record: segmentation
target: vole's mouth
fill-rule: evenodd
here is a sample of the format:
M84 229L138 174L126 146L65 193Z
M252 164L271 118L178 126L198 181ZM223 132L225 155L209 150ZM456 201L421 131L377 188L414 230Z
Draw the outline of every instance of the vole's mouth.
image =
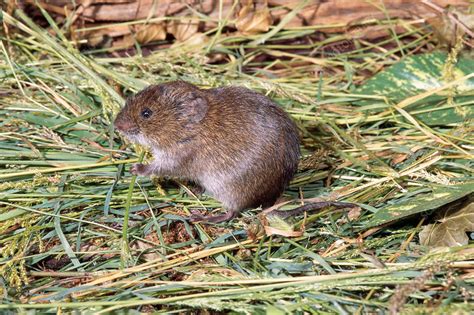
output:
M132 136L137 135L140 133L140 129L138 128L132 128L134 129L130 129L126 131L122 131L123 134L127 136L130 135Z
M139 128L135 128L123 130L123 129L116 128L117 131L122 135L128 138L131 137L136 136L140 134L140 130Z
M121 131L121 132L129 141L140 144L146 146L150 145L149 144L148 142L141 132L140 129L136 128L137 129L133 129L125 131Z

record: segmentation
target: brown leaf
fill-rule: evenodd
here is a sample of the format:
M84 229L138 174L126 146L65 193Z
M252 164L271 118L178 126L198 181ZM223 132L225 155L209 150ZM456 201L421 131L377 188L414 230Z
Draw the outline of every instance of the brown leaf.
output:
M456 39L459 35L459 31L446 15L442 15L427 19L427 23L431 25L434 31L434 33L440 43L447 45L454 45Z
M147 25L139 26L139 27L135 32L135 37L138 42L142 44L145 44L154 41L160 40L164 40L166 37L166 32L164 26L161 24L149 24L151 25Z
M153 41L164 40L166 37L166 32L165 27L161 24L149 24L147 25L140 25L133 27L131 34L125 35L123 39L119 45L113 45L116 46L124 46L128 47L132 46L136 41L141 44L145 44Z
M361 208L359 207L352 207L354 208L350 208L350 209L346 216L341 217L337 222L339 224L344 224L348 222L354 221L360 217L361 213Z
M391 161L391 165L395 165L399 164L404 161L406 160L409 155L410 154L402 153L397 153L399 154L394 154Z
M288 231L271 227L269 226L265 226L264 228L267 236L278 235L286 237L299 237L303 235L303 232L301 231Z
M189 46L193 46L202 44L208 42L209 39L205 34L201 33L197 33L195 34L186 40L186 44Z
M436 36L441 44L454 45L458 37L468 33L472 36L472 29L474 26L474 14L466 13L458 10L454 7L451 7L445 10L433 4L428 5L433 9L437 10L440 14L437 16L426 20L433 28L435 36Z
M182 18L179 20L174 20L168 24L167 31L175 37L178 42L183 42L189 39L198 32L199 23L197 20L189 18Z
M401 153L393 154L391 162L391 165L396 165L403 162L404 161L412 154L423 148L423 147L417 145L417 146L412 147L410 150L411 154L405 153Z
M348 213L348 218L352 221L354 221L360 217L361 213L361 208L359 207L353 207L355 208L351 208Z
M470 204L458 211L437 221L441 223L430 224L424 227L424 228L419 234L421 244L427 246L432 247L459 246L468 244L469 239L465 232L474 232L474 203L470 203Z
M262 3L255 3L251 0L247 0L239 12L236 23L236 27L242 34L247 35L255 34L268 31L269 27L272 23L272 18L269 11L266 1Z
M153 250L157 247L153 245L140 240L135 240L137 241L132 242L130 248L141 252L141 257L147 261L157 261L163 258L162 257L159 253L157 253L149 250Z
M127 21L147 19L153 17L171 16L181 11L187 7L185 2L177 0L163 0L159 1L153 0L132 0L134 1L118 2L112 1L109 3L99 3L95 2L84 10L80 17L81 18L97 21L97 22L104 21L112 22Z
M198 46L208 42L209 41L209 37L202 33L198 33L194 34L189 38L184 41L185 42L180 42L176 41L175 43L171 45L171 47L175 47L181 45L182 47L183 43L185 43L184 45L188 48L194 49L193 48L193 46Z

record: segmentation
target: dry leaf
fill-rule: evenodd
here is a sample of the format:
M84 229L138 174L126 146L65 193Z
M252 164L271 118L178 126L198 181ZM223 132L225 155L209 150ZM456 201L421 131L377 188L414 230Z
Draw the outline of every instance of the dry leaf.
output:
M431 25L434 31L435 37L437 37L440 43L447 45L454 45L456 39L459 35L459 31L446 15L445 14L432 18L427 19L427 23Z
M433 247L456 246L460 246L468 244L469 239L465 232L474 232L474 203L470 203L469 205L451 215L439 220L440 223L430 224L424 227L424 228L419 234L421 244L427 246Z
M454 8L451 8L450 11L446 11L436 17L427 19L428 24L430 24L433 28L435 35L441 43L453 46L455 43L457 38L462 35L466 33L466 29L468 30L474 28L474 14L466 14Z
M295 231L292 226L279 216L277 215L269 215L264 217L266 220L262 222L264 226L265 234L268 236L274 235L278 235L288 237L297 237L302 236L304 231Z
M264 228L267 236L278 235L286 237L299 237L303 235L303 232L301 231L288 231L271 227L269 226L265 226Z
M375 266L377 268L381 269L386 268L386 266L374 253L370 252L361 252L360 255Z
M247 35L255 34L268 31L269 27L272 23L272 18L269 11L268 6L266 1L262 3L255 3L251 0L247 0L239 12L236 23L236 27L242 34Z
M361 213L361 208L359 207L352 207L354 208L350 208L350 209L346 216L341 217L337 222L339 224L345 224L345 223L354 221L360 217Z
M164 40L166 37L166 32L165 27L161 24L150 24L146 25L141 25L133 27L133 33L124 36L123 40L120 41L120 45L113 45L116 46L124 46L129 47L134 45L135 41L141 44L145 44L153 41Z
M147 252L147 250L157 249L155 248L157 247L153 245L140 240L137 240L130 245L131 249L139 251L142 251L141 257L147 261L157 261L163 258L162 257L162 256L155 252Z
M246 279L242 274L234 270L226 268L207 266L207 268L198 269L190 274L188 278L184 279L188 282L197 281L214 281L231 280L229 279L236 280Z
M158 17L171 16L185 9L187 5L184 1L176 0L163 0L159 1L153 0L135 0L131 1L123 1L117 3L114 1L106 1L109 3L98 3L94 2L92 6L86 7L80 17L81 18L97 21L118 22L122 21L143 20L152 17Z
M189 39L198 32L199 23L197 20L189 18L182 18L179 20L174 20L168 24L167 31L175 37L178 42L183 42Z
M193 35L185 41L184 42L179 42L177 41L171 45L171 48L174 48L178 46L183 46L183 43L187 47L198 46L206 43L209 41L209 37L202 33L197 33Z
M138 42L142 44L145 44L154 41L160 40L164 40L166 37L166 32L164 26L161 24L149 24L151 25L146 25L140 26L136 32L135 33L135 37Z
M188 39L186 40L186 44L189 46L193 46L200 45L204 43L207 43L209 39L209 37L202 33L196 33Z
M360 217L361 213L361 208L359 207L353 207L355 208L351 208L348 213L348 218L351 220L349 221L354 221Z
M392 165L396 165L401 163L402 162L406 160L409 155L410 154L402 153L397 153L399 154L394 154L393 156L390 164Z

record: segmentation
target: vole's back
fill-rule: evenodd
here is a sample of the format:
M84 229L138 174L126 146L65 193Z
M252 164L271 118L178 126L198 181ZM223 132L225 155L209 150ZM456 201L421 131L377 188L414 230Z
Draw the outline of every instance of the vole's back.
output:
M196 163L206 165L199 165L199 180L209 193L222 202L225 207L234 210L241 210L262 205L266 207L272 205L281 194L293 176L297 168L299 153L299 142L297 128L288 115L267 97L242 87L226 87L206 91L210 106L206 117L202 122L199 139L202 145L195 158Z

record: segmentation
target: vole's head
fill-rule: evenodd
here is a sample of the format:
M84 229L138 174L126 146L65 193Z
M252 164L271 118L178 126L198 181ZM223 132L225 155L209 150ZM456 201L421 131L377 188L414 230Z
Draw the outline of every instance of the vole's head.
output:
M164 148L192 140L199 126L207 113L209 105L205 93L194 85L180 81L176 81L157 85L153 85L141 91L135 95L127 99L125 106L117 116L114 123L116 129L132 141L148 146L157 146Z

